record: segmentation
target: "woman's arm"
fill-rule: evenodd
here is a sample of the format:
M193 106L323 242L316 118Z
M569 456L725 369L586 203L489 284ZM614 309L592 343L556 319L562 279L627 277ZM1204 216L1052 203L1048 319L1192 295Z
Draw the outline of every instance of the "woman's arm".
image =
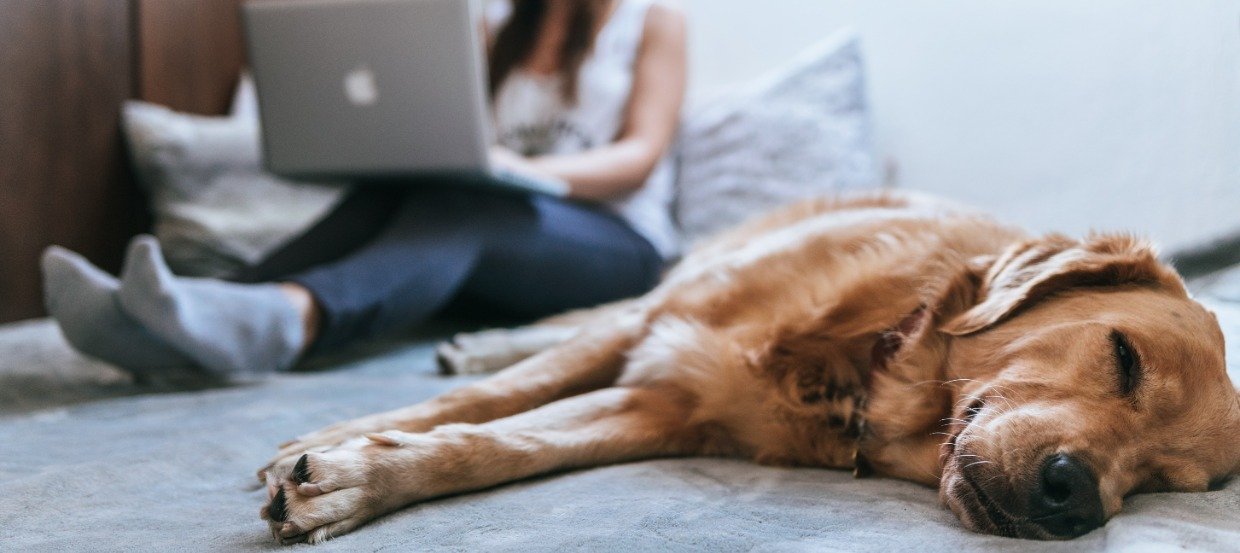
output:
M671 144L679 122L679 114L686 88L686 27L684 14L679 9L656 3L650 9L646 17L642 41L635 65L633 86L620 134L615 142L577 154L540 156L525 160L533 171L569 182L572 197L583 199L607 199L641 187Z

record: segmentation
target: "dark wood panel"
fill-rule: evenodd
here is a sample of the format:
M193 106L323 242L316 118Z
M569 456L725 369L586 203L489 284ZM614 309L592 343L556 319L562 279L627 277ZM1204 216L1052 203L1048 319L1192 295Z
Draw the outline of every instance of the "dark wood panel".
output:
M244 47L238 10L241 0L136 0L140 33L138 38L139 50L138 60L141 71L139 82L139 97L145 100L169 106L177 110L206 114L220 114L227 110L239 72L244 63Z
M125 98L140 98L185 111L208 114L226 111L244 56L237 10L241 0L0 0L0 322L42 315L38 254L49 244L60 244L79 252L111 272L118 269L128 238L149 227L150 219L141 194L128 169L119 128L119 107Z
M125 239L145 223L139 195L127 175L118 127L120 102L132 92L131 10L128 1L117 0L0 0L0 151L0 322L41 315L42 309L38 256L43 248L52 243L66 245L111 270L117 269Z

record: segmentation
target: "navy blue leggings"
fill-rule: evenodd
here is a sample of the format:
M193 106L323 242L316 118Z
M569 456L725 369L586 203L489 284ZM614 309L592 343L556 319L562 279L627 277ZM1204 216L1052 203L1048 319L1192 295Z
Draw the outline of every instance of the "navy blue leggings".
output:
M356 340L374 337L423 322L460 297L510 316L533 318L641 294L655 285L662 267L662 259L648 241L603 207L538 195L528 196L490 189L432 184L406 187L359 186L323 220L236 279L243 282L292 281L307 288L320 306L322 327L310 351L321 354Z

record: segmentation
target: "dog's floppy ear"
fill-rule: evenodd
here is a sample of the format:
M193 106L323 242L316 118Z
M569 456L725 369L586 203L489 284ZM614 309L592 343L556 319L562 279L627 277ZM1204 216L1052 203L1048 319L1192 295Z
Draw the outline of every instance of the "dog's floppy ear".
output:
M1166 286L1187 295L1182 282L1175 272L1158 261L1156 253L1148 243L1127 235L1102 234L1092 236L1083 242L1053 234L1042 238L1018 243L1009 248L986 268L980 280L979 302L943 326L942 331L955 335L965 335L983 330L1004 320L1018 311L1055 292L1074 287L1117 285L1135 283Z

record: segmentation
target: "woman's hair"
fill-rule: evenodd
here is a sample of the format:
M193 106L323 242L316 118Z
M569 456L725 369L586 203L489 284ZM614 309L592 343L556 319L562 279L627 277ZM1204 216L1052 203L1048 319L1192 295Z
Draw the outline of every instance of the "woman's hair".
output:
M489 91L493 99L503 82L515 68L526 62L531 54L540 32L547 10L548 0L512 0L512 13L507 21L499 30L489 51ZM558 58L558 72L562 79L561 95L569 104L577 101L578 75L580 68L593 46L597 28L609 5L609 0L569 0L569 14L566 36Z

